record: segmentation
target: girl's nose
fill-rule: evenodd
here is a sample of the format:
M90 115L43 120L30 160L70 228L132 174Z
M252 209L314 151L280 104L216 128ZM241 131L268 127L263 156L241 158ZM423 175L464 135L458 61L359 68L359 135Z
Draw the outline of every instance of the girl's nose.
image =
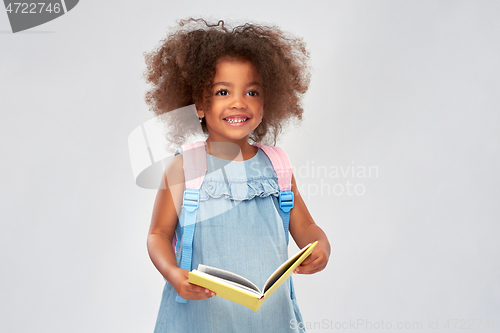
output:
M238 95L234 95L234 96L231 102L231 108L242 109L246 108L246 104L244 99L243 96Z

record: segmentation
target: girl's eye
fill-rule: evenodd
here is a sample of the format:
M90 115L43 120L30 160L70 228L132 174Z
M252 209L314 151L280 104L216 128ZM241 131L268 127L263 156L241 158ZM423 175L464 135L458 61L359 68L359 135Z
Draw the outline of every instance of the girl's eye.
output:
M228 93L228 91L224 89L220 89L222 90L218 90L215 94L215 95L226 96Z
M249 95L253 97L258 96L259 94L257 91L253 90L252 90L248 92L248 96Z

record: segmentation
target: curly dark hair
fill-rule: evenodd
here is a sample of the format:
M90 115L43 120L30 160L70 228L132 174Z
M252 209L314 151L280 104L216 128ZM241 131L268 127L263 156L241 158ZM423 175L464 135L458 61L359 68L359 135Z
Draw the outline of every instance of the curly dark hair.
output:
M262 78L264 97L264 113L262 122L248 137L255 142L275 145L278 134L282 132L283 126L293 120L298 123L302 118L303 109L301 105L301 98L307 90L310 80L309 63L309 54L302 39L284 32L277 27L249 23L237 26L232 29L227 28L225 22L220 20L216 23L210 23L203 19L190 19L178 21L179 26L171 30L153 51L144 54L147 67L143 76L152 87L146 92L145 101L157 117L169 111L193 104L202 105L205 110L209 105L212 94L211 87L215 76L217 59L225 57L250 61L256 68ZM186 136L185 129L178 128L170 132L170 142L183 142ZM204 119L202 125L203 132L208 133Z

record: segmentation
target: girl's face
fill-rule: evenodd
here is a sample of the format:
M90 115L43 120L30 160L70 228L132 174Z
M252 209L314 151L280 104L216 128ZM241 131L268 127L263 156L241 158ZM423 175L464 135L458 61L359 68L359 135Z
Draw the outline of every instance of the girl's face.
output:
M263 115L263 92L261 79L259 74L252 63L248 61L231 59L232 58L223 58L217 61L216 72L212 86L212 94L209 111L205 112L199 108L198 113L199 117L205 117L207 127L210 141L218 141L235 142L243 139L248 141L248 136L261 122Z

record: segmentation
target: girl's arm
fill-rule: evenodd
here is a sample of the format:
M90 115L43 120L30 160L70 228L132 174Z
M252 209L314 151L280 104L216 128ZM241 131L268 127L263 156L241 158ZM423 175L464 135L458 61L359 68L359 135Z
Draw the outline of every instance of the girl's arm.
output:
M317 240L318 244L310 255L295 271L297 273L306 274L310 274L318 272L322 270L326 267L330 254L330 245L326 235L320 227L316 225L298 191L293 173L292 173L291 189L294 194L294 208L291 209L290 213L289 230L296 243L299 248L302 248L308 244Z
M154 205L150 227L147 240L147 246L150 257L154 265L162 275L174 288L182 298L195 300L204 299L216 295L209 290L189 283L188 278L189 271L179 268L176 261L172 245L172 242L180 210L182 203L182 199L185 186L184 181L184 174L182 166L182 155L179 154L173 158L165 170L162 179L162 185L158 191Z

